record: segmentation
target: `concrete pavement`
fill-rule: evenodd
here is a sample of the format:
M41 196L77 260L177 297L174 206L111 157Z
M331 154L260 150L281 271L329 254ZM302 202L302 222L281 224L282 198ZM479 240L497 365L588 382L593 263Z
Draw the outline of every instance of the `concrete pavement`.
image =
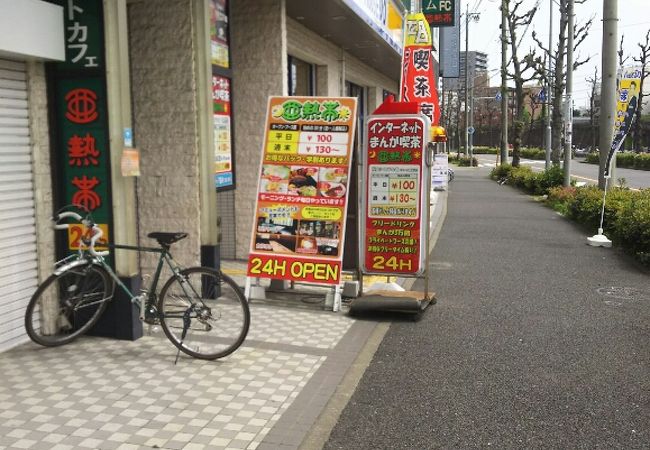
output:
M447 216L431 259L432 281L439 302L416 323L394 319L324 448L328 449L650 449L650 274L617 250L589 247L586 240L595 230L584 230L510 186L500 186L487 178L488 169L458 168L449 192Z

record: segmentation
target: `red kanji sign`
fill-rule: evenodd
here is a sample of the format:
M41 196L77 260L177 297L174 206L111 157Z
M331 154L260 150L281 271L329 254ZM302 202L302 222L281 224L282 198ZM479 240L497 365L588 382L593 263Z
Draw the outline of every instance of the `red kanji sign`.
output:
M68 141L68 146L69 166L87 166L91 165L96 166L98 165L98 159L100 154L98 149L96 149L96 142L94 137L87 133L85 137L81 137L75 134Z
M402 61L402 73L400 90L401 94L400 102L417 102L420 106L419 111L430 119L432 125L438 125L440 113L436 81L434 77L431 36L429 27L422 13L407 15L406 36Z
M73 204L81 205L91 211L95 209L101 205L101 199L99 195L92 190L101 182L96 177L88 178L85 174L82 178L74 177L70 183L79 189L72 197Z

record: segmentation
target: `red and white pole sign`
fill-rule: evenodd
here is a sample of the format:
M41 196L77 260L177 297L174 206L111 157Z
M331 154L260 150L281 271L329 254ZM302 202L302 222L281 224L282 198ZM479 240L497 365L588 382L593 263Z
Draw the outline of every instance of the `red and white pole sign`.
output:
M425 115L413 115L373 115L368 118L365 129L366 135L363 162L364 171L363 178L364 193L362 200L362 210L365 215L365 227L361 226L360 255L362 272L366 273L412 275L417 276L425 272L426 238L428 231L427 205L429 199L427 185L430 175L430 168L427 162L426 145L431 123Z

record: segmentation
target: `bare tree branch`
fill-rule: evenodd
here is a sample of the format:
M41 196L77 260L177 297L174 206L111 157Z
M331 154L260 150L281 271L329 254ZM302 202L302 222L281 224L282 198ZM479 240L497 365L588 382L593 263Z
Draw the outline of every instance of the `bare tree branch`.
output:
M635 121L633 131L633 147L636 152L640 151L641 147L641 136L643 129L641 126L641 113L643 109L644 95L643 90L646 78L650 75L650 68L648 68L648 63L650 59L650 28L645 37L645 43L638 43L640 50L640 56L631 58L641 65L641 75L637 105L635 113Z
M625 56L625 58L623 57L624 55L623 48L624 38L624 34L622 34L619 46L619 50L617 52L619 60L619 66L623 67L629 57L630 56Z

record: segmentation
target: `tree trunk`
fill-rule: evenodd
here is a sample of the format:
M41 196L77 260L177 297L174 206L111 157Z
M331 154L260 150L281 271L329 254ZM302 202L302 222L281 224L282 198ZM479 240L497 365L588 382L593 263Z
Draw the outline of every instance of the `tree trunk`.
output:
M524 96L523 85L523 80L520 78L515 80L515 108L516 118L513 124L513 134L512 143L513 147L512 164L515 168L520 165L520 158L522 141L525 124Z

